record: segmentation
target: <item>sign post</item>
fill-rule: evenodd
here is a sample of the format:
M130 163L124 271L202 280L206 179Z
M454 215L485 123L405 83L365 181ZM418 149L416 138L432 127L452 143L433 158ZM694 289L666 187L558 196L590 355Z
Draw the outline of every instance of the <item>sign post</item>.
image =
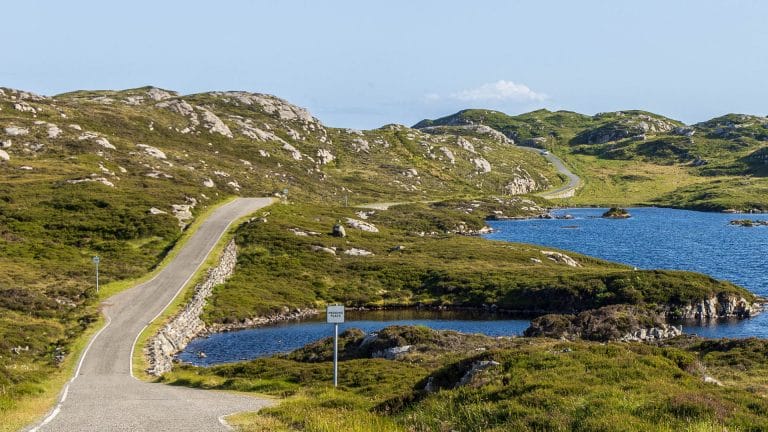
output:
M98 256L93 256L91 261L95 264L96 270L96 293L100 292L99 291L99 269L100 257Z
M333 382L335 388L338 384L338 324L344 322L344 314L345 310L343 305L329 305L326 310L327 322L334 324L334 338L333 347L334 351L333 362Z

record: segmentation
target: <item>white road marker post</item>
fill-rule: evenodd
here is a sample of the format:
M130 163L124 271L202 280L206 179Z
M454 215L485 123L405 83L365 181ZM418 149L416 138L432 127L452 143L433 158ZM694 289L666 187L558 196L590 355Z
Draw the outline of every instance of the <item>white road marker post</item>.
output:
M334 387L338 387L338 324L344 322L344 311L345 313L344 305L328 305L326 311L327 323L334 323L334 338L333 347L334 351L333 362L333 383Z
M96 292L98 295L99 289L99 269L100 257L98 256L93 256L91 261L95 264L96 272Z

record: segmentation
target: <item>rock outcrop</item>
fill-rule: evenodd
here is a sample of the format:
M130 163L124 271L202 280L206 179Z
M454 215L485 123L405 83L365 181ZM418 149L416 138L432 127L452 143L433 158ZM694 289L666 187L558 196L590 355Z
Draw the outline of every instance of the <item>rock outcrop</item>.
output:
M666 323L664 314L643 307L628 305L612 305L596 309L582 312L576 315L549 314L534 319L524 333L525 337L546 337L570 339L581 339L597 341L646 341L661 340L681 335L683 326L673 326Z
M669 313L672 318L687 320L706 320L722 318L748 318L759 312L758 307L743 297L733 294L721 293L707 299L679 308L673 308Z
M571 257L565 254L559 252L553 251L542 251L540 252L548 258L548 259L557 263L566 265L570 267L581 267L580 263Z
M378 233L379 229L374 225L368 222L363 221L351 218L346 218L347 224L349 227L363 231L368 232L374 233Z
M504 186L504 190L507 194L512 195L519 195L528 194L535 191L539 188L537 184L531 177L525 176L515 176Z
M612 219L626 219L631 217L630 213L626 209L617 207L613 207L608 210L602 214L601 218Z

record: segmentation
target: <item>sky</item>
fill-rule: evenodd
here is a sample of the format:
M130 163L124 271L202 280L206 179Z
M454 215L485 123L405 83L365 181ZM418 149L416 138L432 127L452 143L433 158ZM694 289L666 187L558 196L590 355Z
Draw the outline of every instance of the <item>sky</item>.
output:
M74 0L7 0L2 7L3 23L0 29L0 85L50 95L81 89L121 89L152 85L186 94L216 90L240 90L273 94L304 107L329 126L369 129L392 123L411 125L422 119L440 117L467 108L486 108L516 114L541 108L570 110L588 114L625 109L643 109L693 123L731 112L766 115L768 96L768 0L644 0L640 1L554 0L507 1L401 0L374 1L222 0L218 1L136 0L118 2Z

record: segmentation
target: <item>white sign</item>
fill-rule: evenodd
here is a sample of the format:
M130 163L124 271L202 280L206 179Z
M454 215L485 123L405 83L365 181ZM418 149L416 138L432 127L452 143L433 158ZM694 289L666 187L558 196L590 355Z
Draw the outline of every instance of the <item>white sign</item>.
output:
M100 257L98 256L93 256L92 258L92 262L95 264L99 264L100 262Z
M327 319L327 323L344 323L344 315L345 309L343 305L328 305L326 311Z

